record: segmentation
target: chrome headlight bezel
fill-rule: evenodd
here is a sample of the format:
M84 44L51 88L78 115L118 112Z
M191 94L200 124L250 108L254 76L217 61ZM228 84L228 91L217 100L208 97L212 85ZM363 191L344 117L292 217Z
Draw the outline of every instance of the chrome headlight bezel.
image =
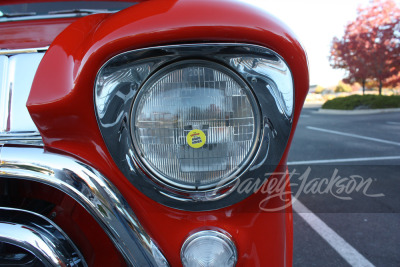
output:
M130 51L117 55L106 62L99 71L96 78L94 98L96 115L102 135L109 151L115 162L127 179L137 188L146 195L163 204L175 208L189 210L205 210L216 209L234 204L245 198L254 192L237 192L237 185L245 178L258 178L265 179L264 174L275 170L280 161L287 144L292 124L292 118L294 102L294 92L292 76L289 68L281 56L270 50L260 46L244 44L189 44L147 48ZM258 137L251 157L247 159L246 166L236 173L234 179L225 180L211 188L207 188L191 190L167 183L148 168L143 162L131 137L131 111L136 97L140 95L139 90L153 74L167 66L183 60L199 60L207 62L213 62L227 68L240 77L254 95L259 109L258 123L262 126L256 129ZM109 85L118 81L118 87Z

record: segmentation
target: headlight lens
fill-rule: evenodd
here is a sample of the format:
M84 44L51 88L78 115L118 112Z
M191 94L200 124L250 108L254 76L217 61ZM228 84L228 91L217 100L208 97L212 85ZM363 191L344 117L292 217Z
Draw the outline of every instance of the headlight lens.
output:
M237 174L246 167L256 149L260 124L259 111L258 105L252 92L243 80L231 70L219 64L208 61L198 60L186 60L168 66L155 73L141 88L134 102L131 115L131 133L137 153L145 167L157 178L163 182L176 187L191 190L207 189L219 184L224 184L234 179Z
M181 259L184 267L198 267L202 266L217 267L230 267L235 266L237 259L237 253L236 248L232 240L226 234L211 230L204 230L196 233L188 237L184 243L181 250Z

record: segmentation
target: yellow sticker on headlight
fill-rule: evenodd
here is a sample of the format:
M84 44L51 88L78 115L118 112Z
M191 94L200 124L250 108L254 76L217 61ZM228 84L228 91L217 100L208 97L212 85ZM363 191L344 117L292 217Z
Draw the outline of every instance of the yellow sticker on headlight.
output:
M204 132L198 129L193 129L195 130L190 131L186 137L187 142L191 148L200 148L205 144L206 140L206 136Z

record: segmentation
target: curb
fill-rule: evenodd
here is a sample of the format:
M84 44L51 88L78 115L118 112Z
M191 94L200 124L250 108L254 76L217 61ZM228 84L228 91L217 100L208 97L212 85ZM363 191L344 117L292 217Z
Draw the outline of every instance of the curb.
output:
M340 115L355 115L374 114L384 113L395 112L400 112L400 108L389 108L385 109L374 109L354 110L345 110L325 109L320 109L316 112L321 114Z
M326 102L305 102L303 106L303 108L321 108L321 106Z

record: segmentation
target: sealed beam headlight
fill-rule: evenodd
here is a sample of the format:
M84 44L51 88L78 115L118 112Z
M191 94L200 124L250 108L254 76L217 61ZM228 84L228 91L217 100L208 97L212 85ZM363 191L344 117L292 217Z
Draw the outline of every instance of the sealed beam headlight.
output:
M233 181L248 165L257 149L260 129L260 113L258 105L252 92L245 82L236 73L221 65L210 61L198 60L184 60L165 67L154 74L144 83L136 97L131 112L131 134L136 151L142 164L155 178L164 183L179 189L192 190L204 190Z

